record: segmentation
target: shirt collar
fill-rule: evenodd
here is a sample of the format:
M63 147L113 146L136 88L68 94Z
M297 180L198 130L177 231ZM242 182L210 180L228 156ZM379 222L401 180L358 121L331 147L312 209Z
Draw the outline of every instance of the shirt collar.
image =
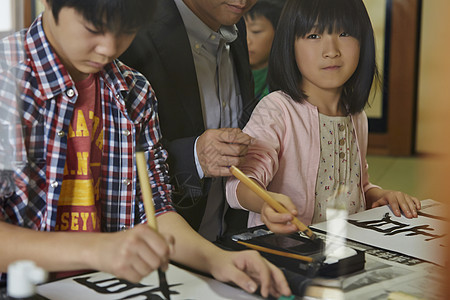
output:
M215 32L206 25L201 19L196 16L182 0L174 0L177 6L184 23L193 51L199 51L202 46L206 48L209 52L216 53L220 43L232 43L237 37L238 31L236 25L228 26L221 26L217 33Z
M39 84L39 88L43 97L47 99L53 98L57 95L66 90L74 85L67 71L53 50L44 33L42 22L42 13L33 23L26 34L25 39L25 50L30 62L32 68L35 73L35 77Z

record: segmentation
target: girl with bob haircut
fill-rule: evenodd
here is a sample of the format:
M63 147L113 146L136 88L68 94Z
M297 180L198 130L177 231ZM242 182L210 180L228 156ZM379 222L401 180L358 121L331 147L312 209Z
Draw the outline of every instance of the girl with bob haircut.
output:
M273 44L272 53L269 60L270 68L268 79L271 90L281 90L291 96L294 101L302 102L307 99L307 95L298 87L302 80L302 76L295 62L294 42L300 37L304 37L314 29L320 34L327 32L333 32L340 29L345 29L345 32L359 41L360 47L360 59L357 68L352 76L344 85L341 97L341 104L347 106L348 113L353 114L363 110L368 100L373 79L378 77L376 62L374 34L369 16L363 3L357 0L343 1L323 0L321 1L289 1L280 20L280 27L286 30L278 30Z
M374 78L378 78L375 56L375 45L372 24L362 0L287 0L278 24L269 61L268 84L273 92L260 101L243 131L255 138L248 151L245 162L240 168L244 173L268 190L272 197L282 203L292 214L279 214L237 179L232 176L227 183L227 200L231 207L250 210L248 227L264 224L275 233L290 233L298 230L295 225L290 223L293 214L307 225L327 220L326 208L338 208L347 210L349 214L380 206L389 204L395 215L400 216L402 212L408 218L416 217L421 201L402 192L383 189L370 183L366 158L368 130L367 116L363 110L368 101L370 91Z

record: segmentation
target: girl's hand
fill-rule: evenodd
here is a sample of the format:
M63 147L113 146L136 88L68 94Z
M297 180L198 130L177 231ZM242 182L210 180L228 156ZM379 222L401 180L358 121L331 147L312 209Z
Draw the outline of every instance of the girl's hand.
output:
M371 207L373 208L389 204L395 216L401 216L401 212L408 218L415 218L418 216L417 211L421 209L421 205L420 201L416 198L409 195L405 193L398 191L383 190L384 193L377 200L373 202ZM372 190L372 189L367 192Z
M214 278L220 281L234 283L244 290L250 293L254 293L259 285L261 295L265 298L271 295L276 298L283 296L290 296L291 292L288 284L282 271L266 260L257 252L253 250L249 250L233 252L220 250L220 253L214 254L214 259L211 263L210 271Z
M279 213L273 209L266 203L264 203L261 209L261 219L264 223L272 232L276 233L285 234L292 233L298 231L298 229L295 224L290 223L293 218L293 214L295 217L298 213L296 209L295 205L289 197L285 195L271 192L268 192L272 197L274 199L283 205L287 210L291 212L291 214Z

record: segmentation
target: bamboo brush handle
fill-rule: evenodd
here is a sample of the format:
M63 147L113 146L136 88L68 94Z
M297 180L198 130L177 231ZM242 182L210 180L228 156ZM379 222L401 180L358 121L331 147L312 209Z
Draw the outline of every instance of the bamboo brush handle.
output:
M231 173L243 183L260 197L270 206L279 213L284 213L291 214L283 205L271 197L270 194L254 181L251 179L235 166L231 166L230 169ZM315 239L315 234L304 224L296 217L294 215L293 217L292 223L297 226L298 229L312 239Z

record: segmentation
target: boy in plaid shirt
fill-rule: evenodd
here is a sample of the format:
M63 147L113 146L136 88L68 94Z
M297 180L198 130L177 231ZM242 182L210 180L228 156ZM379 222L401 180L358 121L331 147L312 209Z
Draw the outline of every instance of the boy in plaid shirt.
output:
M263 259L254 251L228 252L218 248L201 237L177 214L171 204L166 162L167 152L159 145L160 135L157 112L157 101L151 87L145 78L116 59L131 43L138 29L152 10L153 0L46 0L44 13L37 18L28 30L24 30L2 40L0 46L1 109L20 113L22 129L17 132L17 152L26 162L14 172L15 186L10 194L2 193L0 200L0 237L1 241L0 271L5 272L9 263L26 258L32 260L45 269L54 272L90 269L104 271L136 283L157 268L166 269L170 259L203 272L211 273L217 280L234 282L247 291L254 292L259 285L263 296L290 295L289 287L281 271ZM160 234L143 224L147 221L137 180L135 158L136 146L145 150ZM0 187L7 188L7 182L1 182Z

